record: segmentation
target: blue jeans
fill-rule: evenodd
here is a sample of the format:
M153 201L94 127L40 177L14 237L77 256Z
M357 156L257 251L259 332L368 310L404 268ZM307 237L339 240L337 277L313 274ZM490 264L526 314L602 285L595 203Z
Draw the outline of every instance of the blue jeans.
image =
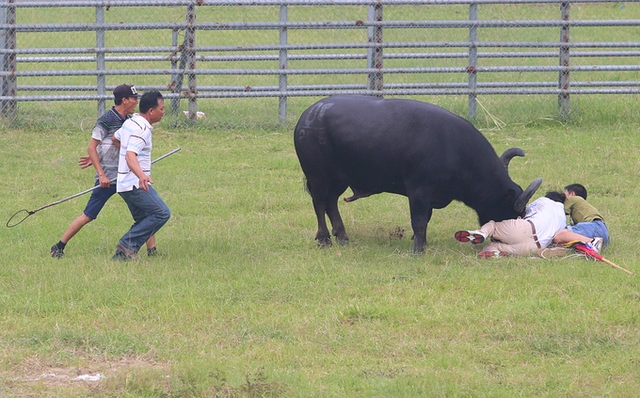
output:
M603 221L599 220L591 222L584 222L578 223L572 226L568 226L567 229L572 232L591 238L598 237L603 237L603 245L608 245L610 241L610 238L607 226Z
M170 210L158 195L150 184L148 191L135 188L131 191L123 192L119 193L126 203L135 221L130 229L120 240L120 244L127 248L137 252L143 244L163 226L170 219Z
M116 184L114 183L107 188L95 188L92 192L89 200L84 211L84 214L91 219L95 220L102 209L106 203L116 192ZM99 182L96 182L95 186L99 186Z

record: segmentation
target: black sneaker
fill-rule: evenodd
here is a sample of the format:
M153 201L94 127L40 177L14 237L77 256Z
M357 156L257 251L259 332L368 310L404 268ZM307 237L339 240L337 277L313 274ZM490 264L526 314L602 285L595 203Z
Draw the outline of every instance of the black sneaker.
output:
M159 253L157 251L156 247L152 247L152 248L147 249L147 253L149 257L155 257L159 255Z
M138 258L136 252L120 244L117 244L117 249L115 254L112 258L112 260L117 260L121 261L134 260Z
M64 254L63 249L59 248L56 243L56 245L51 246L50 256L54 258L62 258Z
M121 251L117 250L115 254L113 255L111 259L115 261L126 261L130 259L128 256Z

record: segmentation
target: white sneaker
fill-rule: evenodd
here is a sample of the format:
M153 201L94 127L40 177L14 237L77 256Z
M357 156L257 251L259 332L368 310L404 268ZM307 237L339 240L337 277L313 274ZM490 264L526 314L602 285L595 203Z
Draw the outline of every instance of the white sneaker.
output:
M501 258L507 256L507 254L508 253L497 250L491 250L487 251L482 251L478 253L478 258L483 258L487 259L494 258Z
M603 245L603 238L601 237L594 237L590 243L589 241L589 246L597 253L599 254L601 252Z
M476 230L461 230L454 233L454 238L460 242L467 243L465 242L470 242L475 245L483 243L486 239L486 237L482 231Z

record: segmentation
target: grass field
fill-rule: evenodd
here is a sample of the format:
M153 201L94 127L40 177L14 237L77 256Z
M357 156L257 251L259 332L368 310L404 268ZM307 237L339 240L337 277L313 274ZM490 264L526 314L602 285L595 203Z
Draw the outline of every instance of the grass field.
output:
M117 241L133 222L123 201L117 197L69 243L61 260L51 259L49 249L84 208L88 195L41 211L11 230L3 225L20 208L34 209L91 187L93 173L77 167L77 158L84 153L96 115L94 102L21 103L12 124L0 119L0 305L0 398L9 397L529 397L636 396L640 385L640 290L638 279L604 264L577 258L547 260L532 258L476 259L476 249L453 240L455 230L478 226L475 213L458 202L435 212L428 228L428 249L423 256L410 255L411 233L407 199L386 193L340 206L351 244L323 249L315 247L316 220L293 147L292 130L298 116L316 98L290 98L287 124L278 123L277 99L200 100L198 106L208 117L191 125L185 118L167 116L154 131L154 158L179 146L183 150L153 166L155 187L173 212L171 219L157 235L160 257L125 263L111 261ZM638 212L640 208L640 99L636 96L584 96L572 96L571 113L565 121L558 118L557 100L548 96L483 96L475 122L499 153L512 146L522 147L528 156L512 160L510 174L523 187L539 176L544 179L539 195L577 181L587 186L590 200L604 215L614 240L603 255L626 269L640 273ZM636 18L640 3L627 2L572 7L572 19ZM77 17L92 23L96 14L88 8L74 8L74 14L63 15L60 7L22 10L19 23L77 23ZM557 18L557 8L499 5L481 9L483 19ZM94 32L60 35L51 33L22 36L20 45L94 46ZM182 21L184 10L170 7L164 16L113 6L106 21ZM572 38L585 41L636 41L637 29L572 29ZM264 43L275 37L219 32L200 34L198 42L236 45ZM150 32L132 38L108 33L109 46L169 45ZM199 21L265 19L237 7L221 17L212 7L199 11ZM458 97L422 97L464 116L468 99ZM433 19L467 19L467 6L454 16L438 7L419 10ZM605 74L583 79L638 80L637 72ZM422 15L402 6L385 17L418 20ZM360 19L364 8L354 7L324 19ZM312 20L317 17L304 7L291 9L290 20ZM385 40L412 41L413 29L385 35ZM487 30L483 40L508 40L503 30ZM64 79L46 81L95 85L95 78ZM309 43L318 38L291 32L291 42ZM136 84L166 84L148 76L136 76ZM531 39L557 41L556 30ZM417 61L393 61L386 66L412 66ZM57 63L56 67L80 69L93 66ZM311 76L304 83L323 83L324 76ZM246 85L274 84L259 77ZM450 40L443 32L434 33L433 40ZM525 58L516 62L537 64L544 61ZM30 63L23 67L46 68L45 63ZM88 375L97 381L73 380ZM277 18L276 7L267 16Z
M291 126L259 130L216 130L210 118L191 128L168 118L158 125L154 140L154 157L180 146L183 151L154 165L155 186L172 210L172 218L157 236L162 257L126 263L110 261L116 242L132 222L122 199L114 197L98 218L70 242L61 261L49 257L49 248L84 207L87 196L38 212L16 228L0 227L0 396L99 397L388 396L634 396L640 386L639 289L637 279L607 265L575 258L560 260L525 259L478 260L472 247L454 241L453 231L478 225L473 211L457 203L435 212L428 229L429 248L424 256L412 256L407 198L384 194L340 206L352 244L320 250L314 245L315 219L292 144ZM510 119L510 108L500 107L493 117L507 120L502 130L483 120L478 123L498 152L520 145L528 156L514 159L509 170L521 186L542 175L542 192L580 181L588 187L591 201L603 212L614 239L605 257L638 273L638 197L640 104L637 99L577 99L575 119L563 124L551 116L518 123ZM85 148L91 123L83 118L57 128L45 118L17 129L4 129L0 136L1 160L0 217L3 221L20 208L32 209L90 187L92 173L75 165ZM102 374L100 381L71 381L77 376ZM509 105L527 111L525 100Z

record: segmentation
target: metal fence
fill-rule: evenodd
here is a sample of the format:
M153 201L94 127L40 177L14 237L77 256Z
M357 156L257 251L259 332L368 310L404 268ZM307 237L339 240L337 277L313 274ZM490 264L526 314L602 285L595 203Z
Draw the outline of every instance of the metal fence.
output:
M15 116L20 102L63 101L97 101L99 114L104 112L114 86L135 80L140 90L159 89L170 99L172 111L184 110L194 119L204 99L276 98L280 122L286 121L288 99L293 97L359 94L382 96L467 95L469 116L475 116L478 96L499 95L547 95L558 100L561 114L569 113L572 94L640 94L640 7L637 1L591 0L574 1L540 0L189 0L168 1L154 0L0 0L0 113L9 120Z

